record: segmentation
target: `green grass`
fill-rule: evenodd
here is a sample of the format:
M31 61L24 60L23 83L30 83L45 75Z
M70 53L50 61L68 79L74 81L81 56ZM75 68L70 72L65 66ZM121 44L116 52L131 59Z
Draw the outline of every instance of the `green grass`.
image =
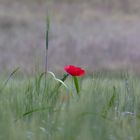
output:
M121 76L118 78L111 78L105 77L99 74L95 75L86 76L80 80L81 85L80 98L77 95L73 84L72 83L72 78L69 77L65 82L69 87L69 90L62 85L59 89L54 91L54 88L57 86L58 82L53 79L51 75L47 75L46 84L44 89L44 75L38 75L32 78L27 79L15 78L10 79L7 84L0 93L0 140L60 140L105 140L140 140L140 95L139 97L140 89L140 79L133 76ZM1 80L0 85L3 85L3 80ZM74 93L72 97L70 93Z

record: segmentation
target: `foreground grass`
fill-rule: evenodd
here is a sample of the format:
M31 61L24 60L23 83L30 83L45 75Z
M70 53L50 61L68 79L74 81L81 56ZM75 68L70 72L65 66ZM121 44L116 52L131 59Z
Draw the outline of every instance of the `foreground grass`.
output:
M5 87L0 94L0 140L47 140L91 140L95 139L96 140L140 140L140 110L140 99L139 95L140 87L140 79L132 76L121 76L118 78L102 77L104 76L98 74L85 77L82 79L80 79L81 85L80 99L76 94L73 85L69 77L65 82L71 88L69 90L62 86L59 90L54 90L58 83L50 76L47 76L46 85L44 89L44 79L42 75L38 75L34 78L26 79L11 79ZM3 81L1 81L2 86ZM73 93L73 96L70 94Z

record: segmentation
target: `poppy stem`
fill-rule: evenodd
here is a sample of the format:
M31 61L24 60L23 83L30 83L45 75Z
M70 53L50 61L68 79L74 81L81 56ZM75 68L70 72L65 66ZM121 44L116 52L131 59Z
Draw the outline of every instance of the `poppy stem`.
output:
M54 96L53 92L54 94L57 90L58 92L58 90L61 86L63 84L59 82L58 84L54 89L50 95L50 96L49 100L52 96ZM68 74L64 74L62 79L59 80L63 82L67 79L67 77L70 75Z
M73 76L73 78L76 90L78 95L80 96L79 91L80 93L80 90L78 80L76 76Z
M70 75L68 74L64 74L62 79L59 80L63 82L67 79L67 77ZM57 86L55 88L53 92L57 91L61 86L63 84L59 82Z

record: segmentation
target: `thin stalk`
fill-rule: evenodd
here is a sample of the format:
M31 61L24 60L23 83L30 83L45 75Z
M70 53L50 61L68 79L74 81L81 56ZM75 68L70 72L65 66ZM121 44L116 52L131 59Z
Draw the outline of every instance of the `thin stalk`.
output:
M19 67L14 70L12 72L9 76L4 83L2 87L0 87L0 92L2 92L2 91L5 87L10 79L19 69Z
M45 63L45 81L44 92L46 88L46 81L47 83L46 78L48 70L48 55L49 41L49 35L50 21L49 16L47 16L47 20L45 21L47 21L46 30L46 50Z
M61 87L62 83L63 82L66 80L69 75L70 74L64 74L62 79L59 80L62 81L62 82L59 82L58 84L51 93L50 96L50 98L53 98L51 97L55 95L53 94L57 91L59 91L57 90Z
M45 70L46 74L48 70L48 54L49 40L49 35L50 21L49 16L47 16L47 24L46 37L46 61Z

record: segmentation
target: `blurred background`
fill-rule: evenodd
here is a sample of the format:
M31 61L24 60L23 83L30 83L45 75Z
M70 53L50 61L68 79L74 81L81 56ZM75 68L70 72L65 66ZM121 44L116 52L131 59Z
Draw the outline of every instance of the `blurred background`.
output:
M9 72L19 66L21 71L26 74L32 74L36 68L37 69L44 70L45 58L45 41L46 19L47 14L49 13L51 25L49 37L49 47L48 60L49 70L54 71L63 71L63 66L67 64L73 64L81 66L87 69L91 72L100 70L111 71L124 71L126 70L132 73L140 74L140 0L0 0L0 72Z

